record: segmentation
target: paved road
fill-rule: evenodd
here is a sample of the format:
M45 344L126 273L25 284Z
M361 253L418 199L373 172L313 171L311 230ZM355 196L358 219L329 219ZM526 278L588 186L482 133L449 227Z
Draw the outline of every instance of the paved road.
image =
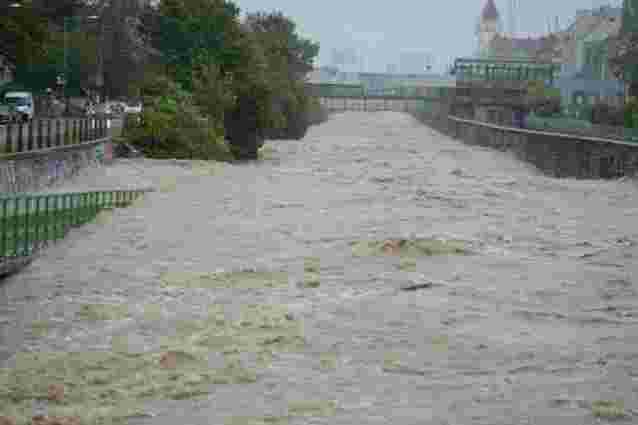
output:
M219 385L204 400L151 403L146 407L158 416L130 423L203 425L220 424L229 416L278 414L292 400L334 400L338 407L334 417L295 418L291 424L415 424L482 425L541 424L581 425L598 423L587 405L596 400L623 400L626 410L638 409L638 188L635 181L585 181L549 179L505 153L465 145L430 130L402 113L350 113L333 116L330 121L311 130L303 142L271 142L273 150L264 161L226 167L214 176L204 176L200 168L168 161L128 160L79 178L64 189L155 184L164 188L133 207L115 212L112 217L79 229L56 248L45 253L29 269L0 286L0 339L8 356L17 350L82 350L105 347L111 336L126 332L150 344L167 326L144 327L141 319L89 324L72 319L80 304L107 300L124 303L136 311L144 303L153 303L182 318L190 317L213 302L234 306L251 303L285 304L302 323L309 346L301 352L277 355L255 385ZM161 272L230 270L248 266L282 269L299 278L305 255L321 258L321 286L315 289L195 290L168 291L157 285ZM416 272L399 271L393 259L353 258L348 242L415 235L459 237L477 252L472 256L423 258ZM47 337L35 338L28 331L33 320L56 320ZM441 283L423 291L405 292L396 289L410 281ZM389 374L380 368L390 352L401 359L403 368ZM336 370L319 369L320 353L335 353ZM638 423L636 416L623 423Z

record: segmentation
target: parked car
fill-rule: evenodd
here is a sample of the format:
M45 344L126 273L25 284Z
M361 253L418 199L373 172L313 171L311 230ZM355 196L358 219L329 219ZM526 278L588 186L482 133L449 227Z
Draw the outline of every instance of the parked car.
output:
M13 123L18 121L18 115L13 106L6 104L0 103L0 124L4 124Z
M28 92L23 92L11 91L4 94L4 103L14 107L19 116L20 120L24 122L30 121L34 116L34 102L32 93Z

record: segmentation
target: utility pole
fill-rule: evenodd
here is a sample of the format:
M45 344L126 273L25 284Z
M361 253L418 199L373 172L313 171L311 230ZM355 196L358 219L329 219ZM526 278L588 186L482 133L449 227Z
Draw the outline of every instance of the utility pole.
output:
M64 114L68 116L70 111L70 105L69 98L67 94L68 72L67 48L68 42L67 26L67 22L71 17L64 17L63 22L64 53L64 62L63 81L62 79L63 85L63 95L65 99L65 109Z
M98 16L94 15L87 18L93 21L98 20L98 33L96 50L97 62L97 69L95 79L95 86L96 86L99 98L99 102L104 102L104 83L103 64L104 60L103 53L103 45L104 23L104 19Z

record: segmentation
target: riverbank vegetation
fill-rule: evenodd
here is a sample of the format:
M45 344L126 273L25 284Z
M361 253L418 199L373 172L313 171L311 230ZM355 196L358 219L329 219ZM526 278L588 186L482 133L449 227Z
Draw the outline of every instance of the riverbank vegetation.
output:
M144 104L140 120L130 120L123 137L149 157L163 158L232 160L237 159L256 159L258 150L267 138L301 139L308 127L324 118L321 108L305 91L305 78L319 52L319 45L299 34L295 22L278 11L249 13L242 17L238 6L230 0L164 0L155 6L124 0L62 0L55 7L45 0L21 1L21 7L0 4L10 11L0 21L0 32L7 41L0 52L16 69L16 84L39 92L55 86L57 75L67 75L66 93L75 97L93 89L110 98L138 99Z

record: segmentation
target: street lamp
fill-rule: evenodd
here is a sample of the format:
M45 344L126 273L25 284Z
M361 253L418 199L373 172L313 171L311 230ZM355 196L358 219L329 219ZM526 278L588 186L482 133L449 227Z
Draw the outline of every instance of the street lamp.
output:
M103 68L103 59L101 47L102 46L103 28L103 22L98 15L92 15L87 17L87 20L93 22L99 22L97 48L96 47L97 63L97 68L95 80L95 86L97 87L99 96L102 102L103 95L102 91L104 83Z

